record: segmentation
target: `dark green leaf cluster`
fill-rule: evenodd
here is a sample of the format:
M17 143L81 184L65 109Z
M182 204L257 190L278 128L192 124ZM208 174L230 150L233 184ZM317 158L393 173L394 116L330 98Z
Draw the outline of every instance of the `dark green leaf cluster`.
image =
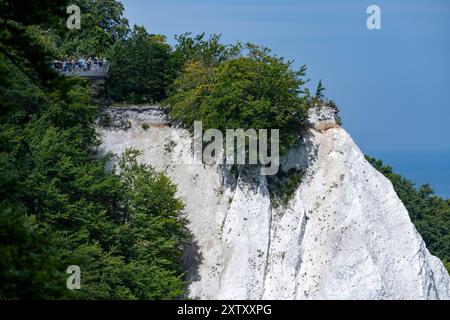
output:
M124 41L116 43L112 48L109 55L110 63L110 79L111 95L114 101L125 101L133 103L152 103L160 101L166 97L168 88L172 83L176 73L172 55L172 49L165 41L165 37L158 35L149 35L143 27L135 27L128 38Z
M295 144L298 138L300 129L304 122L309 104L306 96L302 96L302 87L305 83L304 77L306 69L304 66L298 70L292 70L291 62L271 54L269 49L256 46L251 44L234 46L228 54L223 54L227 50L225 46L220 47L216 44L217 38L213 41L202 43L194 47L194 52L188 51L183 73L175 80L173 92L166 101L167 108L174 120L182 122L187 128L192 129L195 121L203 121L203 129L215 128L221 130L224 134L226 129L280 129L280 147L282 154ZM183 39L182 47L192 48L183 43L188 41ZM235 51L238 46L241 51Z
M130 32L127 19L123 17L124 8L123 4L116 0L74 0L69 4L79 5L81 16L81 29L64 29L57 33L57 41L61 56L64 58L95 57L106 57L109 53L110 48L118 42L125 40ZM69 17L66 13L65 18Z
M268 177L268 187L271 201L274 206L284 206L291 200L301 183L303 175L302 171L294 169L289 170L291 171L285 172L280 170L277 175L271 176Z
M186 239L185 222L180 216L183 205L175 195L176 188L167 177L148 166L137 164L135 151L128 151L120 161L120 170L106 171L105 166L108 159L97 154L98 140L94 128L94 119L98 110L89 104L89 91L83 81L60 77L49 69L45 63L54 57L48 33L40 27L46 24L57 29L66 11L51 11L52 1L19 1L44 12L35 12L36 19L29 21L29 17L17 13L17 1L1 1L1 21L6 27L0 30L0 231L0 299L104 298L125 299L167 299L181 297L185 286L180 265L181 247ZM78 265L81 270L81 290L70 291L66 287L66 270L69 265Z

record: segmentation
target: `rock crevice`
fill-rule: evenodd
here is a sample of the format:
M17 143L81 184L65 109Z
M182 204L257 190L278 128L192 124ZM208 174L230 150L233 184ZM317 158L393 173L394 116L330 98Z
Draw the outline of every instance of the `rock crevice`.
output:
M194 164L191 148L192 140L188 132L177 128L171 128L156 107L143 110L108 110L113 126L99 126L103 151L119 154L129 147L143 150L140 160L166 172L178 184L179 195L185 203L189 227L194 237L202 260L191 264L189 294L190 298L213 299L450 299L450 278L441 261L430 254L389 181L369 164L351 138L337 123L334 110L326 108L312 110L298 146L281 159L281 169L286 172L294 168L305 172L304 178L287 204L282 207L274 207L271 202L265 177L260 176L257 170L243 170L235 180L225 176L230 173L224 166ZM171 150L164 147L170 142Z

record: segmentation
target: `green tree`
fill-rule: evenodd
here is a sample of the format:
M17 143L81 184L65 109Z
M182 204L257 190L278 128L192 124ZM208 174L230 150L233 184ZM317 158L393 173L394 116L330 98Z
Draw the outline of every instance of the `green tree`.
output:
M166 104L171 116L192 129L194 121L201 120L205 129L216 128L225 133L225 129L272 129L280 129L280 143L281 153L285 152L297 142L300 127L304 122L308 105L306 97L301 96L306 68L304 67L297 71L291 69L291 63L279 57L271 55L269 49L248 44L239 56L233 56L212 66L195 60L189 61L185 66L184 72L174 83L174 92L168 99Z
M323 91L324 92L326 90L324 86L323 85L322 80L320 80L316 89L316 91L315 98L318 99L323 99L324 97Z
M142 276L136 289L140 297L146 299L172 299L181 296L184 290L184 285L180 263L182 252L181 248L187 237L185 226L186 221L182 219L180 213L185 206L176 196L177 187L164 174L156 172L153 168L147 165L138 163L136 159L140 152L133 150L128 150L123 155L120 162L120 177L124 186L126 202L124 225L127 236L123 238L122 246L124 253L125 261L129 262Z
M63 270L56 256L58 249L53 242L54 236L52 232L38 223L35 217L27 215L24 206L16 203L12 203L8 200L2 200L0 206L0 299L46 299L64 296L64 289L61 284L65 281Z
M115 43L125 40L129 33L128 21L123 16L124 9L123 4L115 0L76 0L71 2L71 4L79 5L81 13L81 29L66 29L58 33L61 54L66 57L106 57Z
M89 104L90 97L85 83L76 79L60 77L48 67L47 62L52 60L56 54L48 28L55 30L64 24L65 10L64 3L44 0L23 0L20 4L37 10L30 17L21 13L16 1L0 1L0 21L4 27L0 32L0 101L1 105L0 122L0 265L0 299L101 298L131 299L160 298L174 298L181 295L184 285L179 265L180 248L184 232L184 221L177 218L183 204L174 196L176 190L166 177L131 161L131 168L121 171L128 176L104 169L109 157L99 157L97 149L99 141L94 129L94 120L98 109ZM70 291L66 288L66 267L74 264L80 266L82 273L82 290ZM160 203L162 197L166 206L159 209L150 209ZM136 204L149 205L147 211L136 208Z
M46 63L54 50L50 49L43 30L49 27L56 29L60 27L61 18L65 10L65 1L40 0L32 1L11 1L1 0L0 5L0 172L0 264L0 298L48 298L63 294L60 283L62 273L55 255L57 248L53 243L54 235L45 225L41 225L34 216L28 214L26 205L22 197L24 192L22 168L29 162L28 147L24 141L24 124L39 111L43 98L42 90L36 90L42 87L49 89L56 87L56 76L48 67ZM28 15L22 12L26 7Z
M175 70L172 61L172 55L171 48L165 41L165 37L160 35L149 35L144 28L135 26L129 38L122 42L117 42L112 50L110 57L110 62L111 94L114 101L127 101L135 103L146 102L156 102L160 101L166 97L167 91L175 76Z
M182 68L186 63L196 61L207 67L211 67L238 55L243 47L239 43L235 45L225 45L220 42L221 34L213 34L206 38L204 33L194 36L190 33L185 33L180 35L175 36L177 43L174 52L174 61L182 72Z

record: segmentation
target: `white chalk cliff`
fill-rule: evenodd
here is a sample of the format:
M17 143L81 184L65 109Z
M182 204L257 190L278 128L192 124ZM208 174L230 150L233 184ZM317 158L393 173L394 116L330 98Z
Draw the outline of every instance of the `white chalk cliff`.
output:
M194 164L191 151L192 139L186 131L167 126L158 108L109 109L112 120L108 128L99 127L103 151L119 154L130 147L144 151L140 160L166 172L178 186L180 196L185 203L189 226L196 243L186 251L186 264L190 281L188 293L191 298L210 299L450 299L450 278L441 261L430 254L411 221L407 211L388 180L371 166L345 130L336 124L333 111L325 108L311 112L308 129L304 130L299 146L282 159L281 169L286 171L294 167L305 171L301 184L285 206L275 207L271 204L266 177L260 176L257 170L242 170L237 179L221 165L204 165Z

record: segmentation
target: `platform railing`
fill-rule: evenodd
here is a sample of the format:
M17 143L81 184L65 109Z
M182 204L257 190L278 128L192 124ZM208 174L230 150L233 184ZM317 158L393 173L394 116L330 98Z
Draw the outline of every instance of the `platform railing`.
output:
M76 76L84 78L99 79L107 79L109 76L109 66L107 62L103 61L96 61L92 62L81 63L77 62L56 62L52 63L52 66L56 71L65 76Z

